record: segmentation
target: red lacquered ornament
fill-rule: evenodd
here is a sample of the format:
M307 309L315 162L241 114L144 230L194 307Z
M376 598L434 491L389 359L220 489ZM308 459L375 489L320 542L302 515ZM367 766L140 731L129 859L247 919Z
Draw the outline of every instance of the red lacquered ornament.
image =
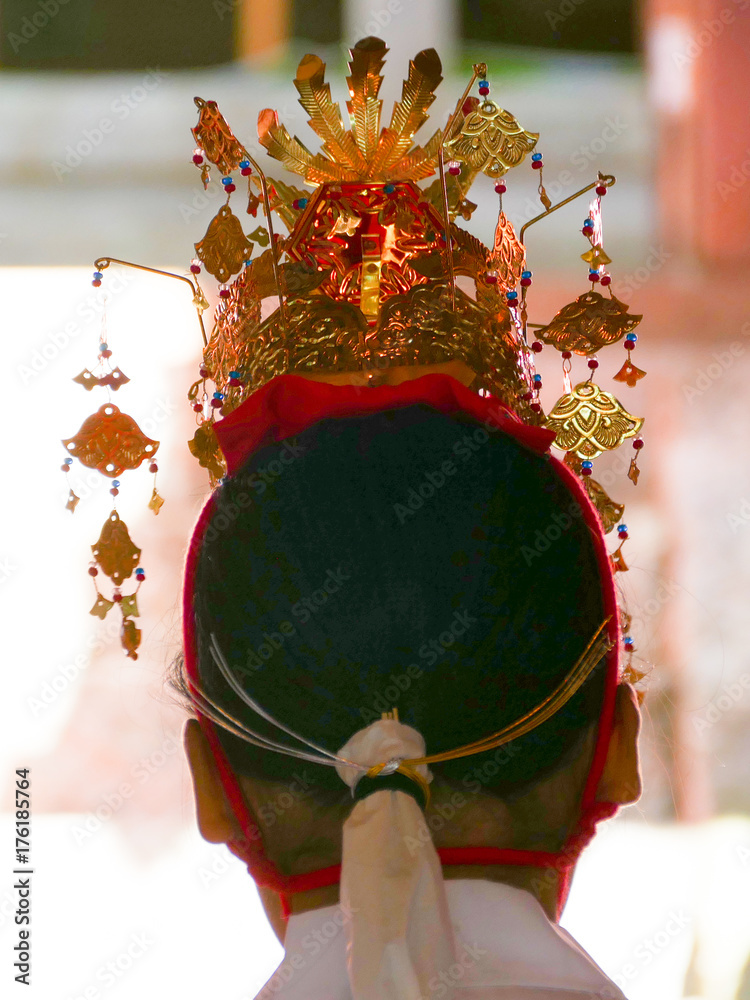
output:
M602 196L606 195L607 191L607 187L603 185L597 185L595 191L598 196Z
M201 272L201 268L200 265L192 264L190 266L190 270L192 273L197 275Z
M596 359L592 358L588 360L588 367L593 370L597 369L599 367L599 363Z
M531 346L532 351L536 353L540 353L543 348L543 343L537 340L532 343Z
M644 447L644 441L640 438L636 438L633 442L633 448L638 451Z
M601 285L608 286L611 282L611 276L606 274L601 276L600 281Z

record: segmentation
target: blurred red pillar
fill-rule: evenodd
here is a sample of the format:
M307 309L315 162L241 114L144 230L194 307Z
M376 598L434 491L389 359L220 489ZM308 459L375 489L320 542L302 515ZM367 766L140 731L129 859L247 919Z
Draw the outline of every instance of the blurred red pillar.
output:
M645 0L644 7L651 104L658 116L657 182L661 235L678 258L687 257L710 268L727 267L732 271L746 268L750 257L750 104L747 93L750 82L750 3L746 0Z
M236 25L236 51L239 59L261 64L277 59L283 54L288 38L291 15L291 0L240 0Z

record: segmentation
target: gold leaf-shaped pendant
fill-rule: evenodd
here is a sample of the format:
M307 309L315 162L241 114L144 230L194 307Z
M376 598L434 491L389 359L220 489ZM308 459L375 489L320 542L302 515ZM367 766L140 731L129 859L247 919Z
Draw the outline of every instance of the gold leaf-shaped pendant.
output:
M73 513L77 506L80 501L80 497L75 494L71 488L66 505L66 509Z
M628 359L617 373L613 376L613 380L625 383L630 387L634 387L639 380L646 376L647 373L636 366Z
M601 485L590 477L585 477L584 486L593 504L600 515L605 533L609 533L622 518L626 506L612 500Z
M494 178L501 176L511 168L521 163L527 154L533 150L539 138L538 133L532 133L523 129L513 115L486 99L472 112L465 117L458 133L444 144L445 156L465 163L474 169Z
M128 657L134 660L138 658L136 653L141 641L141 630L137 628L135 622L128 618L124 618L121 627L121 644Z
M611 559L614 572L624 572L630 570L622 554L622 546L619 546L617 550L612 554Z
M120 603L120 607L123 617L124 618L135 617L139 617L139 613L136 594L134 593L130 595L123 595Z
M144 460L153 458L159 448L159 442L148 438L130 416L121 412L113 403L107 403L85 420L77 434L69 439L64 439L63 443L70 454L76 457L87 467L94 468L106 477L115 478L127 469L136 469Z
M240 271L244 263L252 254L253 245L244 235L240 221L232 212L228 205L223 205L209 225L205 235L195 246L196 254L209 272L218 280L223 283L227 282L232 275Z
M627 474L629 479L633 482L634 485L637 485L640 473L640 469L638 468L636 459L632 458L630 464L629 469Z
M161 508L164 504L164 501L155 488L153 488L152 495L147 507L157 516Z
M554 446L574 453L583 460L593 460L604 452L618 447L626 438L636 436L643 424L645 419L633 416L626 411L614 396L606 392L593 382L587 381L575 386L572 392L561 397L547 416L546 426L557 434Z
M588 263L591 268L597 268L611 263L611 260L598 242L588 251L580 255L581 259Z
M628 314L628 306L615 297L604 297L599 292L589 291L563 307L547 326L536 331L537 338L561 351L570 351L582 355L592 355L603 347L618 341L633 330L640 322L643 316Z
M102 571L118 586L133 573L138 563L141 551L131 540L125 522L121 520L117 512L113 510L103 525L99 540L91 546L93 555Z
M505 291L515 288L520 280L523 271L525 267L525 249L518 239L514 229L504 212L500 212L495 231L494 243L490 260L490 267L498 272L497 281L497 286L500 291Z
M236 170L240 162L246 155L244 148L235 137L215 101L205 101L198 96L194 100L199 110L199 122L192 132L197 143L204 151L207 158L216 165L223 175L227 175Z
M212 424L208 422L202 424L198 427L192 440L187 443L191 454L198 459L200 465L208 470L213 482L222 478L226 472L226 466Z
M114 605L114 602L106 600L101 594L97 593L97 597L95 602L89 613L94 616L98 617L99 619L104 620L107 614Z

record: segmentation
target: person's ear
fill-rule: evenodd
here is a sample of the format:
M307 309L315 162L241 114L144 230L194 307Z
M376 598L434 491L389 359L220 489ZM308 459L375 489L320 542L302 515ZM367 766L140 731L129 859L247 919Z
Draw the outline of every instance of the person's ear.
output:
M605 765L597 787L596 800L601 801L609 801L623 805L635 802L641 796L641 782L637 744L640 725L640 713L636 692L630 684L622 683L617 686L613 725Z
M211 843L225 843L239 834L238 825L226 797L210 746L197 720L189 719L186 724L183 735L183 743L192 777L198 827L203 838Z

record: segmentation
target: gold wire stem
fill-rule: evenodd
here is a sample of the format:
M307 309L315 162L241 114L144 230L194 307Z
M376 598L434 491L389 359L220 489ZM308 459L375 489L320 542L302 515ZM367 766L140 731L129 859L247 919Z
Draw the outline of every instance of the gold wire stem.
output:
M198 289L192 280L185 276L135 263L108 257L102 257L95 260L94 266L97 271L102 271L107 268L110 264L118 264L152 273L177 279L186 282L190 287L194 296L198 294ZM201 313L197 310L204 347L208 344Z
M524 245L524 235L527 229L539 221L545 218L565 205L576 199L601 183L608 188L612 187L616 182L616 178L612 175L606 175L599 172L597 179L567 198L541 213L524 224L519 233L519 242Z
M530 732L557 712L580 688L598 662L602 654L612 646L608 640L601 636L612 616L608 616L599 627L572 669L554 691L530 712L497 732L472 743L447 751L422 757L402 760L402 764L410 767L461 758L493 749Z
M450 218L447 185L445 176L444 153L444 144L451 136L452 130L472 87L478 76L487 76L487 64L481 63L473 65L473 74L445 128L438 149L438 162L444 214L444 229L450 281L451 301L452 308L455 312L455 281L452 246L450 232Z
M274 278L277 290L284 333L287 334L287 323L286 308L280 279L277 248L275 242L267 180L264 172L255 159L243 147L243 154L256 171L260 183L266 219L269 232Z

